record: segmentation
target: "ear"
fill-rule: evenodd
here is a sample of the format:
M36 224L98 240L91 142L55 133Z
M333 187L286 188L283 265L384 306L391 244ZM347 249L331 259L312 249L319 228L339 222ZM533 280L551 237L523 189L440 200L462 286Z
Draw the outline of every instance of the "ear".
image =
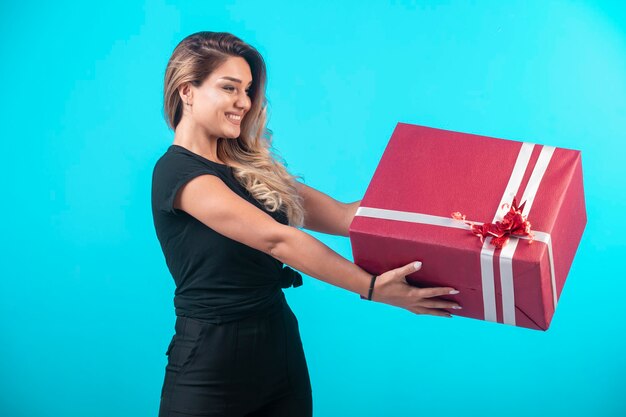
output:
M192 97L193 96L192 91L190 84L188 82L181 84L178 89L178 92L181 99L183 103L191 103Z

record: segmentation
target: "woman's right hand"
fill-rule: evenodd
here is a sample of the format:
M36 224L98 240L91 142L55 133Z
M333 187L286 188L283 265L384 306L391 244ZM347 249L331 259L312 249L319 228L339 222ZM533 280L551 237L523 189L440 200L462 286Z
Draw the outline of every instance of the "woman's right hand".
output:
M375 283L372 295L372 301L379 302L392 305L406 309L416 314L426 314L447 317L452 317L449 313L443 309L460 309L461 307L455 302L438 299L439 296L454 294L459 294L453 287L436 287L422 288L411 285L407 282L405 277L421 268L421 262L413 262L407 265L385 272L377 277Z

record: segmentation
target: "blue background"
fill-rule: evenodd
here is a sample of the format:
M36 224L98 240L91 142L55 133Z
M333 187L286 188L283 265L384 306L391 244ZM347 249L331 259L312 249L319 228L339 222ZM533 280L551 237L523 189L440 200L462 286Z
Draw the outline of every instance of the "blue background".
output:
M588 224L548 333L458 317L451 319L417 315L388 305L364 302L356 295L306 276L304 286L285 291L299 322L312 380L315 416L451 415L466 416L617 416L626 415L626 356L623 265L626 156L626 11L619 2L565 1L408 2L298 2L115 1L103 2L3 2L0 19L3 92L0 111L4 132L0 151L1 227L0 238L0 415L13 417L104 416L156 416L166 360L165 351L174 329L173 284L154 232L149 204L152 165L174 139L162 117L162 80L167 60L179 40L198 30L230 31L259 49L269 66L268 94L275 148L286 160L291 173L302 175L306 183L346 203L361 199L397 121L582 150ZM350 260L350 244L347 238L311 233Z

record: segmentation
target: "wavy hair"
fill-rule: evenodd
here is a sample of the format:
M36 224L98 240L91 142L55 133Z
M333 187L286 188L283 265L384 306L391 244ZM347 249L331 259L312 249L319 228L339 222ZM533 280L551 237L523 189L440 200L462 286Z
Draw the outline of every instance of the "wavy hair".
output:
M186 82L198 87L216 69L230 57L240 57L245 59L250 67L253 80L250 89L251 107L242 121L240 137L233 139L217 138L217 155L220 160L236 162L241 167L233 167L233 175L270 213L280 209L287 217L291 226L302 227L304 220L304 208L296 187L296 176L291 175L286 168L283 160L277 154L271 145L273 132L267 128L267 99L265 95L266 77L266 68L264 60L256 49L230 33L202 31L189 35L180 42L173 51L166 68L164 80L164 113L168 126L174 131L181 120L183 112L183 103L177 89Z

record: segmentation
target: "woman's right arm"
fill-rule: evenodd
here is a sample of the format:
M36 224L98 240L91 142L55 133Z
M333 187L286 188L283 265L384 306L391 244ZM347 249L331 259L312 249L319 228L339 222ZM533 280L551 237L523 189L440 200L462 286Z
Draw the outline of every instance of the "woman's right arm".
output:
M218 177L211 175L202 175L192 179L180 188L174 201L174 207L184 211L220 234L268 254L278 260L310 276L361 295L367 296L372 275L338 254L320 241L299 229L279 223L266 213L236 194ZM450 287L418 288L407 283L404 277L417 270L411 264L386 272L377 278L373 294L372 300L404 308L418 314L429 314L441 316L449 316L448 312L440 309L458 306L455 302L437 299L438 296L450 294L454 289Z

